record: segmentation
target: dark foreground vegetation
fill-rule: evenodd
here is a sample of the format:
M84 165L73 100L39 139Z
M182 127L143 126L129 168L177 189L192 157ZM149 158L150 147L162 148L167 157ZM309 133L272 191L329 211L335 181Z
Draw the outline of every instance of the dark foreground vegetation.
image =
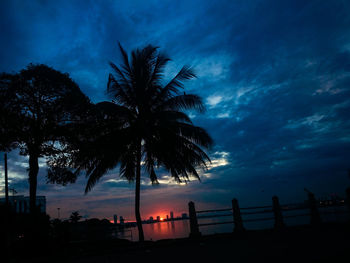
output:
M34 242L25 239L16 241L7 251L8 262L140 262L191 262L194 258L196 262L350 262L349 246L350 242L350 224L328 223L315 227L308 225L287 228L282 231L270 230L261 230L249 231L239 234L232 233L211 235L193 239L188 238L156 241L147 241L140 243L117 239L111 240L95 240L80 242L64 242L61 238L41 240Z
M96 218L87 219L83 221L78 221L82 218L77 212L73 212L70 218L65 220L55 219L51 219L46 213L37 213L33 214L27 213L16 213L4 205L0 205L0 234L2 242L4 242L7 253L5 254L7 258L11 258L16 255L18 251L25 251L26 253L20 256L24 258L44 254L52 248L62 248L69 247L69 244L75 243L79 241L97 241L113 239L111 228L114 225L106 219L101 220Z

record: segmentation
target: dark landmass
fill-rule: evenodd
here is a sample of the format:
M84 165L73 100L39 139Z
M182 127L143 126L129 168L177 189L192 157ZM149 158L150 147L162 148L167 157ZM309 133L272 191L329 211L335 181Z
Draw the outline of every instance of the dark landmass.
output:
M195 239L188 238L156 241L148 241L140 243L123 240L107 240L76 242L58 246L52 246L52 244L31 244L19 243L9 251L9 262L85 262L89 263L96 262L202 262L350 262L350 224L329 223L316 227L307 225L303 226L289 227L281 231L271 230L263 230L247 231L241 234L228 233L205 236ZM29 252L35 250L35 254Z

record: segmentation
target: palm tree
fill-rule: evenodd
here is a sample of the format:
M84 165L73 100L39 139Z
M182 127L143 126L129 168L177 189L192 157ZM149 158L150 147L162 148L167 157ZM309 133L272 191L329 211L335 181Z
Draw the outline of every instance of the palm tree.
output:
M110 62L113 73L108 76L107 92L112 98L112 102L103 102L96 105L102 117L99 122L100 129L94 139L88 136L89 141L80 144L78 153L72 159L74 166L85 170L88 180L85 191L89 192L102 176L118 165L120 176L130 181L135 181L135 213L139 234L139 241L143 241L144 237L140 212L140 196L141 166L143 166L153 184L158 184L156 170L161 167L170 173L177 182L187 182L192 175L199 180L198 167L206 168L206 163L211 160L201 148L209 148L212 144L212 140L205 130L194 125L184 110L196 110L203 112L205 108L200 97L192 94L185 94L183 82L196 77L190 67L184 66L168 84L162 85L164 70L169 58L158 52L157 48L150 45L142 49L133 51L130 58L119 43L123 63L120 67Z
M69 76L53 69L45 65L36 65L30 64L27 68L14 75L4 74L1 75L2 91L0 94L0 101L6 100L11 102L2 109L6 117L1 121L7 124L2 132L6 139L3 145L10 145L21 148L21 155L29 155L29 175L30 211L33 213L36 209L36 203L37 177L39 170L38 158L54 155L64 150L66 138L69 134L69 130L65 127L76 120L81 119L85 109L90 103L88 99L80 90L78 86ZM11 97L3 97L9 93Z

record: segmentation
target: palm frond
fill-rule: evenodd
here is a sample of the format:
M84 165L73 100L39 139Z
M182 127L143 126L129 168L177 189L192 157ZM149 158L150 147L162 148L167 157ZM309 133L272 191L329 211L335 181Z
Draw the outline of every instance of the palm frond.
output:
M119 160L107 160L106 159L99 161L97 164L95 163L93 168L90 174L88 174L88 181L85 190L85 194L87 194L100 179L103 175L104 175L110 170L111 170L117 165L118 161Z
M118 45L123 58L124 67L123 65L123 67L126 72L130 73L131 72L130 63L129 65L129 60L128 56L126 52L122 46L120 42L118 42Z
M206 130L200 127L185 123L178 122L173 127L174 131L179 134L183 137L193 142L194 143L206 148L210 148L212 146L213 142L212 138L209 135L206 131Z
M182 67L182 68L177 74L164 88L167 91L171 91L175 93L177 93L179 90L184 88L183 81L191 79L196 77L196 76L192 68L186 65Z
M153 165L149 171L148 170L150 178L152 185L156 185L160 183L159 182L156 174L154 170L154 169Z
M163 109L180 110L196 110L202 113L205 111L205 107L203 103L201 98L199 96L192 94L183 94L185 95L180 95L172 97L165 101L159 107Z
M186 114L180 111L168 110L163 110L165 111L160 111L155 113L155 117L157 120L158 118L160 122L167 122L165 123L172 122L183 122L187 123L192 124L192 122L189 116Z
M120 104L125 105L129 105L129 107L134 104L132 98L128 92L126 91L128 88L124 86L119 84L119 83L114 77L112 74L109 74L109 76L107 86L107 94L109 94L113 99L115 101Z
M120 86L124 86L130 90L132 90L132 84L131 86L132 80L129 72L123 71L117 66L112 62L109 62L109 64L113 69L117 75L118 77L118 82Z
M96 104L96 108L101 112L103 118L110 117L111 117L124 124L127 120L128 121L134 117L132 111L126 107L115 103L105 101Z
M130 183L131 182L135 180L136 172L136 158L135 154L131 152L128 152L124 154L121 160L120 171L120 177L127 179Z
M169 58L163 54L159 54L157 57L153 70L152 76L150 80L151 83L155 85L156 84L159 82L162 75L163 74L165 65L170 61L170 58Z

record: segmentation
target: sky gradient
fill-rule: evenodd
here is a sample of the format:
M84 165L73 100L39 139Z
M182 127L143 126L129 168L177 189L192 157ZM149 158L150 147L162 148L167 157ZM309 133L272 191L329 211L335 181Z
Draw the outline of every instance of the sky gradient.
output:
M336 193L343 196L350 181L347 171L350 167L350 15L350 1L278 1L231 1L111 1L67 1L5 1L0 1L0 72L17 72L30 63L43 63L63 72L67 72L94 103L109 99L105 94L110 60L119 65L121 59L118 48L118 40L128 52L149 44L156 45L172 59L167 68L165 76L169 80L185 63L193 66L198 78L187 83L186 92L201 95L208 109L205 114L190 113L194 124L206 128L215 143L209 154L213 161L208 171L201 172L202 182L192 181L186 185L178 185L166 174L161 174L160 185L152 187L145 174L142 182L141 197L141 213L143 218L160 215L165 216L171 209L177 215L187 210L187 203L192 199L198 208L227 207L233 197L239 199L241 206L270 204L272 195L278 195L282 204L306 199L305 187L320 197ZM57 217L57 207L61 208L61 217L68 217L71 212L77 210L85 217L112 218L113 214L122 215L131 221L134 217L134 185L119 179L117 170L106 175L87 196L83 194L86 180L82 175L75 184L64 187L45 183L46 166L44 158L40 162L38 193L47 197L47 210L52 217ZM28 194L27 169L29 160L14 151L9 156L10 187L16 189L19 194ZM3 193L3 155L1 155L1 178L0 187Z

